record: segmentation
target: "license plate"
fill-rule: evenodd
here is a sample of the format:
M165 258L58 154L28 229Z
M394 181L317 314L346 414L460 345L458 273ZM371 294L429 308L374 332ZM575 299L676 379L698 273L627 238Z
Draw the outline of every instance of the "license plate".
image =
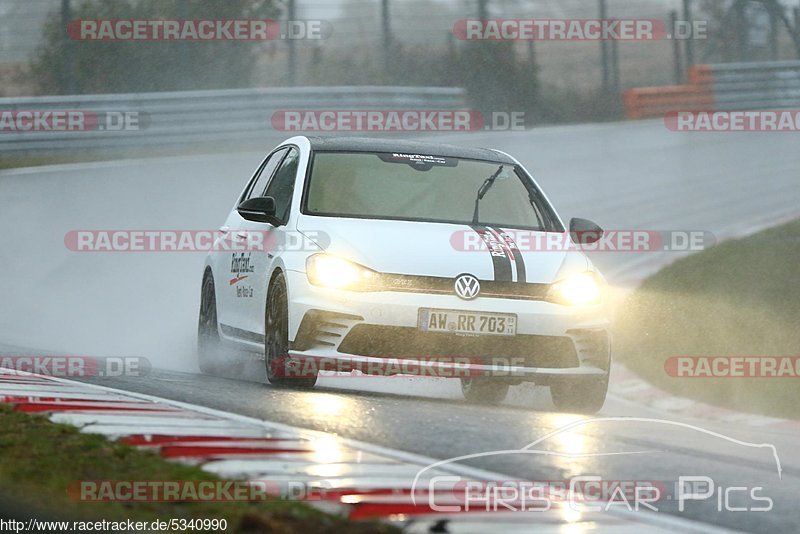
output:
M418 328L425 332L443 332L467 335L489 335L512 336L516 335L516 314L506 314L420 308L418 315Z

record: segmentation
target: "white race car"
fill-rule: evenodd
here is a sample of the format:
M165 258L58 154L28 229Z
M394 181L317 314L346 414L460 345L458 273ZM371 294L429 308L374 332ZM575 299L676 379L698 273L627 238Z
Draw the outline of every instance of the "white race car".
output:
M558 409L592 412L602 408L607 390L610 359L609 321L604 302L604 280L576 244L595 242L603 230L585 219L572 219L568 231L534 180L516 159L499 151L407 141L297 136L284 141L265 158L239 196L204 264L198 338L199 365L205 373L229 364L230 347L264 355L269 383L313 387L321 371L458 377L468 401L501 402L510 386L529 381L550 386L552 399Z

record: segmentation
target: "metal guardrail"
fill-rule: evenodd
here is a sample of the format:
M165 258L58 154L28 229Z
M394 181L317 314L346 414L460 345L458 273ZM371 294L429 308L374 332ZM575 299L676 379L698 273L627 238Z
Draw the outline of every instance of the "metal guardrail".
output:
M623 94L627 117L632 118L657 117L671 111L717 110L722 111L800 108L800 61L779 61L775 62L762 62L695 65L689 71L689 83L685 85L630 89Z
M0 98L0 111L55 111L72 110L104 114L110 112L137 112L146 125L138 130L112 131L108 130L68 131L0 131L0 154L58 151L83 151L158 147L172 145L258 143L259 139L274 130L271 121L272 113L282 110L453 110L466 108L465 90L457 88L432 87L354 86L350 87L315 87L273 88L121 94Z

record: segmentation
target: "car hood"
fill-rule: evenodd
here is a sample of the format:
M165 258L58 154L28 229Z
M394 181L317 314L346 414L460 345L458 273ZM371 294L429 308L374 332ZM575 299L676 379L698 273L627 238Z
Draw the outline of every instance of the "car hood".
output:
M380 272L423 276L454 277L467 272L482 280L521 281L532 283L550 283L570 273L588 269L591 265L582 253L572 250L530 250L538 247L521 246L524 250L515 249L513 239L509 246L496 239L498 234L482 226L471 227L465 224L455 224L324 217L307 217L298 221L297 229L314 240L326 252L345 258ZM483 239L479 232L487 235L494 245L491 249L481 245ZM508 231L513 238L515 231L493 226L493 230ZM530 232L532 236L547 237L544 232Z

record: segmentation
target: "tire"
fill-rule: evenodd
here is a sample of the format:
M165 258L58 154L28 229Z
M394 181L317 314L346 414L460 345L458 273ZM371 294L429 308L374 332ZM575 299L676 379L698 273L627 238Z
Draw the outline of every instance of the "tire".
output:
M568 377L553 381L550 386L551 399L558 410L563 411L593 414L599 411L603 406L606 398L608 387L608 373L601 378L591 377Z
M221 363L221 345L218 328L214 281L212 272L208 271L204 274L201 292L201 298L198 325L197 346L198 365L201 371L206 374L212 374L218 371Z
M497 381L484 377L475 377L473 378L461 378L461 385L462 393L467 401L472 403L493 405L501 403L506 397L509 389L509 384Z
M302 375L296 367L297 362L290 359L288 352L289 347L288 336L288 300L285 279L282 273L278 273L273 279L268 292L265 314L265 360L267 380L270 384L282 386L289 386L306 389L314 387L318 375L316 371Z

